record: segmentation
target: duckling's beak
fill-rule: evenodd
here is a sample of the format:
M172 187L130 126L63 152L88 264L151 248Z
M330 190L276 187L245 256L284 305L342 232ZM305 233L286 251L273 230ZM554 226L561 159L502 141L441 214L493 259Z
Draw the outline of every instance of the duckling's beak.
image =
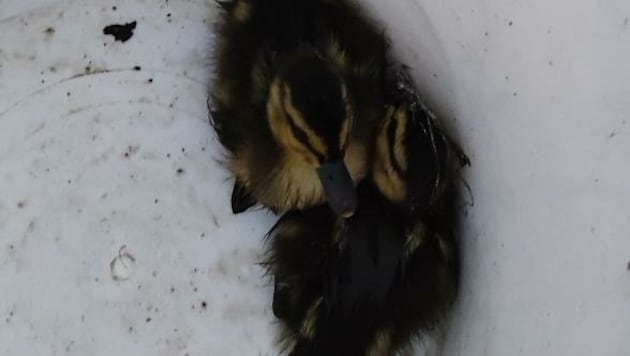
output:
M357 196L355 187L350 175L343 161L340 161L322 164L317 170L320 179L323 187L327 202L333 211L345 218L351 217L355 211L357 203Z

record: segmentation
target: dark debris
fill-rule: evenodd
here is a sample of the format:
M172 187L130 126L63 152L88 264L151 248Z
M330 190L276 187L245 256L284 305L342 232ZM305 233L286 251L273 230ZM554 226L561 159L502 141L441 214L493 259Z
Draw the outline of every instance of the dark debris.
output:
M137 23L138 22L134 21L129 23L123 24L115 24L109 25L103 28L103 33L106 35L110 35L114 36L116 42L117 41L126 42L133 36L133 32L136 27Z

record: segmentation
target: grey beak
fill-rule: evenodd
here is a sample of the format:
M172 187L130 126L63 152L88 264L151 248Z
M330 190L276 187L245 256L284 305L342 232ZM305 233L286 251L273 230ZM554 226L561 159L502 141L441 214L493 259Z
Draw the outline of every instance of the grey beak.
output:
M356 210L357 202L357 196L356 189L349 173L343 161L339 161L322 164L317 170L318 175L322 184L327 201L332 210L339 215L346 218L352 216Z

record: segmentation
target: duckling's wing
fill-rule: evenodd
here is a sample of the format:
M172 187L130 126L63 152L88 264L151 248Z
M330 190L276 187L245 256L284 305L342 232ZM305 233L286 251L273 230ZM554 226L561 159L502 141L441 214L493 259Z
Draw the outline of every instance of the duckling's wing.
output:
M274 286L272 304L272 310L275 317L279 319L284 319L288 318L291 314L290 301L290 290L287 288L283 288L280 281L277 278L274 282Z
M428 221L420 221L416 222L426 227L421 229L415 229L422 235L415 238L424 241L415 248L408 251L404 270L391 296L390 314L396 331L395 345L401 347L408 343L415 336L434 328L454 301L457 294L459 282L459 256L457 247L449 228L441 228Z
M234 214L238 214L243 212L253 206L257 204L257 202L252 196L246 188L237 179L234 184L232 193L231 202L231 207Z
M327 240L330 235L337 217L326 205L302 211L291 211L283 215L278 222L267 235L265 264L274 279L273 311L275 316L283 320L289 329L296 331L307 310L322 294L322 281L324 277L326 261L328 254L329 244Z

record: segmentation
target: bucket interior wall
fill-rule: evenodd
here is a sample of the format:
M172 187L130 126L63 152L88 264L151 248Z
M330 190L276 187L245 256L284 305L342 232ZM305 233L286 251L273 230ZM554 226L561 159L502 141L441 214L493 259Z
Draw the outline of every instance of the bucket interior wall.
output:
M277 355L270 282L261 266L263 237L276 218L262 209L234 217L229 208L230 179L221 165L222 153L208 122L206 102L211 76L212 24L218 15L213 1L1 0L0 5L0 355ZM463 254L462 290L441 338L431 339L428 353L448 356L507 355L627 356L630 331L630 99L630 3L624 0L555 2L546 1L416 0L365 0L366 7L386 26L396 57L410 66L417 86L472 159L464 177L470 188L469 205L462 209L460 241ZM107 25L137 22L131 37L123 43L102 32Z

